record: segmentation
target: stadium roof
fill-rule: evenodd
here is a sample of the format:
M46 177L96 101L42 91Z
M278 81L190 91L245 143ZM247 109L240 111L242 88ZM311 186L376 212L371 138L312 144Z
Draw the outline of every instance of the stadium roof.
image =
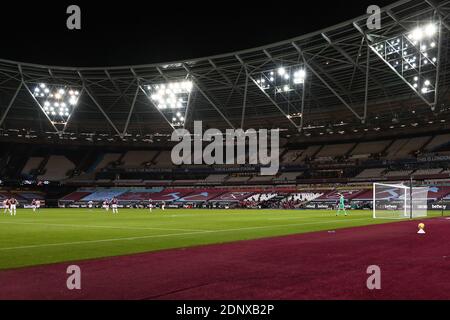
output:
M167 135L177 126L191 127L194 120L202 120L204 126L222 129L231 128L281 128L285 134L306 137L324 135L346 135L358 132L387 130L403 127L445 126L450 119L448 48L450 1L402 0L381 9L381 29L368 29L366 15L302 36L260 47L202 58L154 64L113 67L71 67L39 65L0 59L0 136L25 129L25 137L53 136L66 139L95 134L113 140L131 137L151 142L156 134ZM407 53L431 64L413 69L410 62L401 57L403 48L399 50L395 63L401 62L399 70L379 46L391 46L390 41L400 41L415 49L411 35L418 28L424 28L433 23L437 28L432 45L423 50L419 39L417 51ZM48 103L35 92L40 85L51 90L61 88L79 92L79 98L75 106L57 120L49 110L43 110ZM179 81L192 83L192 90L175 97L184 103L172 111L164 102L157 102L156 86L182 83ZM272 77L282 77L272 86L261 83L273 81ZM421 88L427 80L432 82L431 89ZM299 72L304 72L300 81L292 80ZM420 83L418 88L413 87L413 78Z

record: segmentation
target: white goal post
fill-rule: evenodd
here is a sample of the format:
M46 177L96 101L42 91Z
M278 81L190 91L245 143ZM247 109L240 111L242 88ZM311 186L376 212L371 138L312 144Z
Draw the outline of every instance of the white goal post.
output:
M401 219L421 217L427 216L427 209L428 187L412 187L401 184L395 184L373 183L373 218L394 219Z

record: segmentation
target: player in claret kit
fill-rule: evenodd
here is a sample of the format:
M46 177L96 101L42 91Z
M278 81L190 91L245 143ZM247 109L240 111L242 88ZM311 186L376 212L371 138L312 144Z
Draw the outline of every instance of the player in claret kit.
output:
M111 203L112 211L113 215L114 213L118 213L118 200L116 198L112 198Z
M16 207L18 203L18 202L15 198L11 198L9 201L10 210L10 214L11 216L15 216L16 214Z
M34 198L31 203L31 205L33 212L36 212L36 201Z
M150 198L149 203L149 211L152 212L153 206L152 200Z
M103 208L107 211L109 211L109 203L108 199L105 199L103 203Z

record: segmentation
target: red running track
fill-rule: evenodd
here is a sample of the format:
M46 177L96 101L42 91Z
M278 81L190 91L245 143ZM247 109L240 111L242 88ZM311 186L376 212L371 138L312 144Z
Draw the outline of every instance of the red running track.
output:
M66 289L66 267L72 263L55 264L12 270L0 271L0 299L450 299L450 220L443 218L426 220L427 235L417 235L417 221L412 221L328 231L189 248L168 250L156 252L76 262L82 269L82 289L73 291ZM378 265L381 269L381 290L368 290L366 286L367 277L366 270L369 265Z

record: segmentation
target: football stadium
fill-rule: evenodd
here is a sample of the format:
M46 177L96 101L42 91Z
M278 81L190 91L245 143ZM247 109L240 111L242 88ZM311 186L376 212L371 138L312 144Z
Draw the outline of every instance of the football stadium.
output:
M0 299L226 300L419 299L450 300L450 52L450 1L399 0L379 9L379 21L364 12L352 19L292 38L258 47L199 58L148 64L94 67L53 66L0 58Z

